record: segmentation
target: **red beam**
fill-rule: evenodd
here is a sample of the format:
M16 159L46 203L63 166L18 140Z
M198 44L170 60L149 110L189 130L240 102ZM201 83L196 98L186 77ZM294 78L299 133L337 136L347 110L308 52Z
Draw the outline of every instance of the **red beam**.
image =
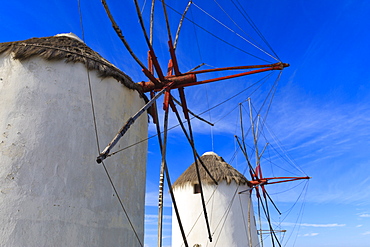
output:
M305 179L309 179L312 177L308 177L309 176L305 177L280 177L264 178L253 180L248 182L248 185L249 183L250 187L255 186L261 186L269 184L274 184L288 182L300 180ZM279 180L277 179L281 179L281 181L269 182L269 180Z
M203 84L213 82L218 81L235 78L253 74L269 71L274 70L281 70L281 68L279 67L270 67L270 68L255 70L237 74L228 76L215 78L201 81L196 81L196 82L179 85L179 84L174 85L174 88L182 87L186 87L190 86Z
M156 79L147 74L151 81L147 82L138 82L143 88L143 92L148 92L154 90L159 91L165 86L173 82L173 86L170 88L172 89L197 85L218 81L234 78L240 77L253 74L260 73L268 71L277 70L281 70L290 65L289 64L281 63L277 63L273 64L267 65L262 65L242 66L221 68L217 69L203 70L202 71L183 73L185 74L167 76L163 78L159 78L160 84L156 83ZM201 81L197 81L196 74L203 73L228 70L243 69L251 69L253 68L256 70L254 70L227 76L210 79ZM156 60L152 59L154 67L156 67ZM174 69L178 66L173 63L173 67ZM171 59L172 62L176 62L175 61ZM254 68L261 68L257 69Z
M278 68L282 70L286 67L289 67L290 65L286 63L283 63L279 62L279 63L263 65L257 65L239 66L227 67L221 68L209 69L205 70L193 71L185 73L183 74L197 74L214 72L230 70L252 69L263 68L280 67Z

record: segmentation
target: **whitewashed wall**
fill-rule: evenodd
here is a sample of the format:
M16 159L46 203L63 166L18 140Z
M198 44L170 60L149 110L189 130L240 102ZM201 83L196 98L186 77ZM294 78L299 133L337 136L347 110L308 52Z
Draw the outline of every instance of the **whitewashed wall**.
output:
M175 187L174 191L184 229L187 236L188 244L192 247L198 244L202 247L226 247L250 247L248 246L259 247L258 239L252 205L250 199L249 192L241 194L234 193L248 189L247 185L238 186L234 181L228 185L225 181L221 181L218 186L208 185L204 185L204 192L207 210L213 241L209 243L207 229L202 209L200 194L193 194L193 187L189 184L183 187ZM172 247L177 247L184 246L178 222L173 211L172 224Z
M79 63L65 63L61 61L48 62L40 58L33 58L22 62L1 54L0 59L0 246L24 247L31 246L140 246L113 191L103 167L95 162L98 152L93 120L86 66ZM100 79L95 71L91 71L90 75L98 132L100 149L104 149L128 117L134 114L144 103L137 92L126 88L112 78ZM105 162L141 241L143 242L145 175L147 145L145 142L109 158ZM118 148L134 143L147 137L147 115L143 115L128 132L120 143Z

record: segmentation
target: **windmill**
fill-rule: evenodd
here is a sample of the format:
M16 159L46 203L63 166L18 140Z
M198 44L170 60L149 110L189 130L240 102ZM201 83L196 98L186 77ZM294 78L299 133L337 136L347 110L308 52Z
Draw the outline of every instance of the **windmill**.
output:
M176 34L173 36L170 29L169 19L167 13L169 7L164 0L161 1L168 38L168 46L170 57L166 72L161 66L157 58L156 53L153 47L153 31L155 0L152 1L150 17L150 30L148 35L138 1L134 0L137 15L148 50L148 62L147 66L135 55L130 45L125 38L122 31L116 22L108 6L106 0L101 1L116 33L132 57L141 68L148 81L138 83L141 87L143 93L148 93L150 98L146 104L134 115L128 119L112 140L99 155L96 160L99 164L112 155L111 151L138 117L147 111L150 113L156 126L157 134L162 157L160 170L159 199L158 246L162 246L162 232L163 194L164 180L166 180L179 224L185 246L188 246L185 234L182 228L180 216L177 210L176 201L172 191L166 159L167 149L168 127L168 121L170 108L174 113L191 147L198 176L202 205L204 212L204 216L208 231L208 237L211 242L212 237L208 219L199 171L200 166L207 170L195 148L195 142L192 127L190 113L186 99L184 88L197 85L271 71L276 70L282 70L290 65L280 61L270 64L238 66L201 70L197 70L200 66L193 70L186 72L181 71L176 53L176 48L180 31L184 20L188 20L187 13L193 2L189 1L181 17ZM263 197L269 196L264 187L268 179L262 177L262 172L258 163L256 168L251 171L252 178L251 185L256 188L258 198L260 194L258 187L261 187ZM197 80L197 75L225 71L238 71L240 70L249 70L244 72L236 72L230 75L202 80ZM164 94L163 106L164 116L163 124L161 126L158 117L157 100ZM180 105L185 121L184 125L176 105ZM177 89L180 100L175 99L172 92Z

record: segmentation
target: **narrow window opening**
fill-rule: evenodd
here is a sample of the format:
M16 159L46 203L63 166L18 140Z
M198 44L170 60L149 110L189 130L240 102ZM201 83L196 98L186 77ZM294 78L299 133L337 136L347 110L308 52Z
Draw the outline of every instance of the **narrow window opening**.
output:
M196 194L200 193L201 191L200 185L198 184L194 184L193 189L193 193Z

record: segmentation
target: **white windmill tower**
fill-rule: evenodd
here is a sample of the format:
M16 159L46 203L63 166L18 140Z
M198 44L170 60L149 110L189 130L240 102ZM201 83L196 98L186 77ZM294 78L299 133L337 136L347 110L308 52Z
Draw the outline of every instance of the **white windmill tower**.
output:
M199 168L206 208L210 224L210 230L212 234L212 242L209 241L206 224L203 219L203 210L200 198L200 193L195 162L179 177L173 185L173 191L176 197L179 213L181 217L182 224L189 246L203 247L222 246L234 247L259 246L256 226L253 211L249 188L247 179L235 169L224 161L223 158L212 152L207 152L200 157L202 161L218 184L217 186L212 178L209 176L204 168L200 166ZM172 247L177 247L184 246L177 218L173 216L172 229ZM239 194L242 190L247 192Z
M143 246L145 177L147 144L143 142L112 157L104 165L96 165L95 158L99 152L98 145L102 148L111 138L125 121L141 108L146 103L137 90L137 85L126 75L85 45L81 40L70 35L60 35L46 38L35 38L23 41L4 43L0 44L0 201L0 246L119 246ZM120 142L121 148L147 138L147 118L145 113L127 133L125 140Z

